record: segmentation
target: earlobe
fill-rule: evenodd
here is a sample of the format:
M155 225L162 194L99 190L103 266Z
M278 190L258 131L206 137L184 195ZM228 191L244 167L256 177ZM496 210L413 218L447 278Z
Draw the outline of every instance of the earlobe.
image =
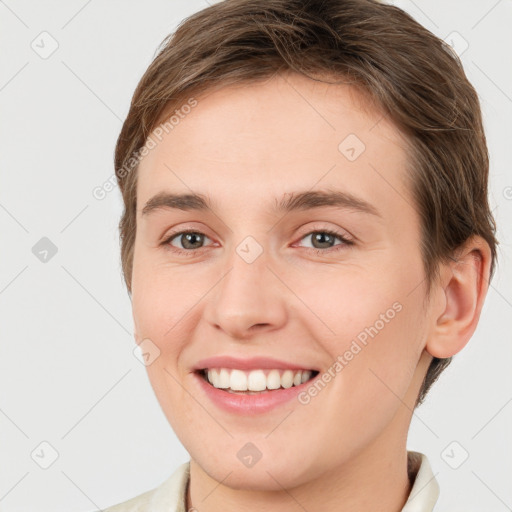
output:
M447 264L443 264L442 273L443 277L439 292L444 302L444 306L442 311L434 320L433 330L425 348L432 356L440 358L448 358L459 352L469 341L477 326L489 284L491 257L490 247L483 238L476 236L470 239L458 250L455 258Z

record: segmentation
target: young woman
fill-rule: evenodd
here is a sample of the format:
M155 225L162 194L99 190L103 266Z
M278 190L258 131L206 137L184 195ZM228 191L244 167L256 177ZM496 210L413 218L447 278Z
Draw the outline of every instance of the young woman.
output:
M137 342L144 350L149 378L166 417L191 457L161 486L107 511L345 511L378 510L384 512L433 510L439 490L426 456L405 447L413 409L421 403L433 382L474 334L494 267L496 251L495 226L487 201L488 157L477 94L448 46L398 8L369 0L224 0L188 18L166 42L137 87L116 147L116 174L126 208L120 223L123 271L132 302Z

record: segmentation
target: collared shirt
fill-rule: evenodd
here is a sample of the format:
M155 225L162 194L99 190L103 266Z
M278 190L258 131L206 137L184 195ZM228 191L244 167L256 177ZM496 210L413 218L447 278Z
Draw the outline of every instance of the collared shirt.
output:
M117 505L108 508L103 512L186 512L186 495L190 474L190 463L186 462L177 468L171 476L156 488ZM408 451L408 469L409 477L414 480L410 494L401 512L432 512L439 495L439 487L426 456L418 452Z

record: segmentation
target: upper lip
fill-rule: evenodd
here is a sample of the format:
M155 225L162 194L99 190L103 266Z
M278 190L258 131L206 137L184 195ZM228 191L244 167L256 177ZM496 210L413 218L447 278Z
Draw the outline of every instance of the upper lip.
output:
M213 356L199 361L193 366L193 370L196 371L211 368L227 368L244 370L263 369L280 369L303 370L317 370L308 365L306 365L293 363L273 358L264 357L241 358L230 356Z

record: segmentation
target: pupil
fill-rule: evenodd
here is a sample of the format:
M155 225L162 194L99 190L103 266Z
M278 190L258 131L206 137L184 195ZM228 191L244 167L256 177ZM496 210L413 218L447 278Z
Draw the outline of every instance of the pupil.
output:
M331 235L324 233L317 233L314 237L314 241L317 242L319 242L321 244L327 244L327 247L329 247L329 242L322 241L322 238L331 238Z
M184 235L186 243L183 243L183 247L187 247L187 244L189 244L191 239L193 240L196 237L198 237L200 243L200 234L199 237L197 233L188 233ZM192 241L192 245L194 245L194 242ZM197 244L197 241L196 242Z

